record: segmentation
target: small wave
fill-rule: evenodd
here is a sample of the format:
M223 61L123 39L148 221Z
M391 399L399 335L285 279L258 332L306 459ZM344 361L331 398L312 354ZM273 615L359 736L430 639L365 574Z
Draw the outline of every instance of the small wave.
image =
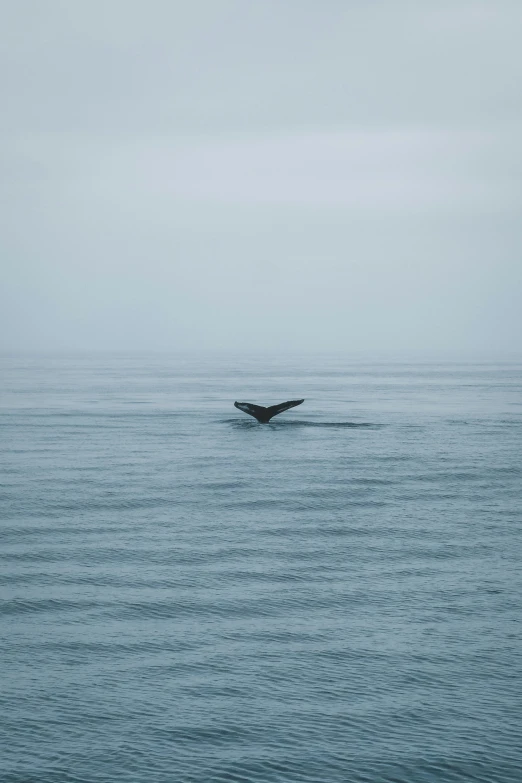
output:
M97 608L98 602L91 600L79 599L75 600L59 598L26 599L20 598L16 598L0 602L0 616L34 613L47 612L52 614L63 611L82 612L88 609Z

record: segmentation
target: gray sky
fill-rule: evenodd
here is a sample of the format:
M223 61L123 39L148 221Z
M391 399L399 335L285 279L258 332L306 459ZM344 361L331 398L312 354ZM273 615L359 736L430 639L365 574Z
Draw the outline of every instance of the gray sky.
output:
M522 91L522 3L518 0L182 0L4 0L0 0L1 147L0 152L0 251L1 257L0 346L3 350L122 349L190 350L199 349L398 351L518 352L522 343Z

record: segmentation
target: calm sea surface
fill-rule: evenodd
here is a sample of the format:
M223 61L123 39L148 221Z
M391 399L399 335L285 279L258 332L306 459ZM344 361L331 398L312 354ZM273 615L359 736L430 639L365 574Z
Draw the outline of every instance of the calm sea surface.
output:
M339 357L190 359L171 356L51 357L1 359L0 444L0 618L1 622L0 777L2 783L200 783L224 782L413 783L522 782L522 364L419 364L362 362ZM305 396L306 402L264 426L233 408L234 399L268 404Z

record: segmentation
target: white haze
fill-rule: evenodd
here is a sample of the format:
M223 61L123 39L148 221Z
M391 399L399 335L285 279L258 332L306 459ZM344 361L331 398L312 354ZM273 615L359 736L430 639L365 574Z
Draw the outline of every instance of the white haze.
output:
M1 349L6 350L293 350L517 352L522 338L521 136L522 6L519 0L424 2L341 0L193 0L186 2L19 0L2 4L0 15L1 101Z

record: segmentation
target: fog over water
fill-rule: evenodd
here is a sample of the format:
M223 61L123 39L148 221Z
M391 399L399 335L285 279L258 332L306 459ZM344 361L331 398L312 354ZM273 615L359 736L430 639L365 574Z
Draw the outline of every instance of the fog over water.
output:
M198 0L191 2L38 2L4 3L0 13L0 55L2 80L0 252L1 263L0 348L6 350L297 350L514 352L519 348L522 329L520 195L522 110L520 95L522 8L519 2L345 2Z
M0 4L0 742L0 783L520 783L522 766L521 684L522 222L522 99L522 3L518 0L75 0L18 0ZM265 405L305 399L264 425L234 407L234 400Z

